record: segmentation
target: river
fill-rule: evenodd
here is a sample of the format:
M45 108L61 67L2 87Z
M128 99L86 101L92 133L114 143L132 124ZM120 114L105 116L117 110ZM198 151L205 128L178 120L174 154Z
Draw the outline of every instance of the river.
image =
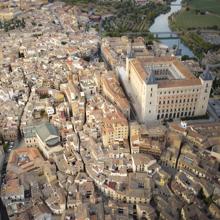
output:
M182 6L181 4L182 0L176 0L171 3L171 8L169 12L165 14L162 14L157 17L156 18L154 22L150 28L150 32L172 32L172 31L169 26L169 16L178 11L181 10ZM178 45L179 43L179 49L183 50L182 51L182 55L187 55L190 57L194 57L194 55L192 51L185 45L182 43L180 39L161 39L160 42L165 45L171 48L175 45Z

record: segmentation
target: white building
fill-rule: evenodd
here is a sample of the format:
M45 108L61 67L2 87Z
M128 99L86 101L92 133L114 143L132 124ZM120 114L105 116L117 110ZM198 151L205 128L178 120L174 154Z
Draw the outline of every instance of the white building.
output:
M136 111L139 121L144 123L157 120L163 119L187 117L200 116L205 115L207 109L208 101L212 85L212 75L207 71L204 72L201 77L197 78L178 60L174 57L147 57L145 58L127 58L126 63L126 76L123 83L124 83L127 91L131 96L132 102Z
M151 166L157 163L157 162L152 156L143 154L133 154L131 158L132 158L132 166L133 172L144 172L151 173L152 171L150 168L149 170L150 166Z

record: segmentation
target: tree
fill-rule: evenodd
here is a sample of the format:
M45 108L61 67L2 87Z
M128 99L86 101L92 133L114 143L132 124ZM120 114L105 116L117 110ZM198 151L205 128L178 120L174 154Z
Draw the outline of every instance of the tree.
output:
M183 55L181 58L182 61L189 60L191 58L187 55Z

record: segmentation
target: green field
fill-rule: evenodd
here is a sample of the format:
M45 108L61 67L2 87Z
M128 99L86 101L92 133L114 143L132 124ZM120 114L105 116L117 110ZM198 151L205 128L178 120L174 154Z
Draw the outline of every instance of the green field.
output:
M174 21L173 19L173 24L179 29L200 28L211 28L214 26L218 26L216 27L220 28L220 16L212 14L208 14L202 15L198 13L197 13L192 9L188 11L184 10L182 11L176 15Z
M199 59L203 58L205 53L206 53L210 50L215 50L219 48L215 45L210 44L210 43L205 41L200 35L200 31L207 29L215 31L220 31L220 0L184 0L183 9L170 18L170 23L173 30L182 32L181 39L191 48L194 53Z
M203 11L208 11L212 13L214 13L220 15L220 0L187 0L185 1L190 7L191 8Z

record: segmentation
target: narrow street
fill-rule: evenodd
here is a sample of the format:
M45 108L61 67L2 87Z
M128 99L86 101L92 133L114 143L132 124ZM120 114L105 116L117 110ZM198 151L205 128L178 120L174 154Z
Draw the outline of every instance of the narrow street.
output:
M9 220L6 209L2 202L2 201L0 197L0 220Z

